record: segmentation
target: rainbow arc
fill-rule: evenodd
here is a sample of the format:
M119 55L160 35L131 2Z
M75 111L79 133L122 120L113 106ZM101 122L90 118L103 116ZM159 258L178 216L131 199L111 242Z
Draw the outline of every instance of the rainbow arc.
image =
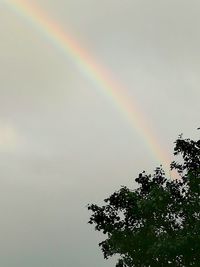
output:
M56 22L49 18L47 14L37 5L24 0L9 0L4 2L17 14L22 17L36 29L41 34L58 49L62 51L67 58L71 58L72 60L79 68L96 86L102 92L109 98L110 98L112 102L125 116L131 126L142 138L145 142L147 146L154 155L156 161L163 165L164 169L169 169L170 158L161 147L159 144L155 134L149 125L147 120L135 101L130 100L126 94L127 90L112 78L108 71L94 60L94 58L70 35L59 25Z

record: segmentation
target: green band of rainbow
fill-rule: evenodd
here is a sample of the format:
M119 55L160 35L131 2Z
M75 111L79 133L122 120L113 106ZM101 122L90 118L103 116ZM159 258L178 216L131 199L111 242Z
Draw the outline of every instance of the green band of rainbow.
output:
M124 88L114 81L109 73L105 69L95 62L93 58L68 34L58 25L53 21L49 19L42 9L34 4L31 4L24 0L9 0L4 2L13 10L31 23L33 27L40 31L44 35L60 50L62 50L67 57L72 59L73 61L88 78L94 82L97 86L106 96L110 98L113 104L118 106L118 107L128 120L131 125L145 141L147 145L154 155L159 164L162 164L165 169L166 165L169 169L170 158L161 148L152 130L144 116L137 106L137 104L132 102L126 96Z

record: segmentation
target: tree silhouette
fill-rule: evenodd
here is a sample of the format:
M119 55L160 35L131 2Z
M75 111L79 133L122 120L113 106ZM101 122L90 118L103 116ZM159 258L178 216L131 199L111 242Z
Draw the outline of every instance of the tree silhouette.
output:
M183 156L181 162L172 162L170 167L179 173L180 179L173 180L167 179L164 172L161 167L157 168L153 175L148 175L143 171L135 180L138 184L138 189L132 190L124 186L119 190L115 192L108 198L104 200L105 204L101 206L93 204L88 205L88 209L93 212L88 223L95 225L95 230L102 231L107 237L104 241L99 244L106 259L116 254L119 255L119 259L115 267L129 267L184 266L200 266L200 162L200 140L196 141L188 139L183 139L181 134L175 143L174 154Z

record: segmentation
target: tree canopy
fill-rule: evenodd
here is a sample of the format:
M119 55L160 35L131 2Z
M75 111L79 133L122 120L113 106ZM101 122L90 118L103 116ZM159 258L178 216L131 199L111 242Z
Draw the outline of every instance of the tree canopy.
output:
M191 266L199 266L200 258L200 140L195 141L188 139L184 139L181 134L175 143L174 156L180 155L181 159L179 162L175 161L171 163L171 168L177 171L180 175L180 179L168 179L161 167L156 169L153 175L149 175L144 172L140 173L135 180L139 186L136 189L132 190L124 186L104 200L104 205L100 206L93 204L88 205L88 209L92 212L89 223L95 225L95 230L101 231L106 235L106 239L99 244L106 259L116 254L119 258L116 267L135 267L178 266L182 267Z

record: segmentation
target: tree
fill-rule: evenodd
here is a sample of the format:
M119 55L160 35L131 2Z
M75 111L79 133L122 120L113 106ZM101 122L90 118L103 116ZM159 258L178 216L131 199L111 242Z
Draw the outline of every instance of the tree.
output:
M103 231L107 238L99 244L106 259L116 254L119 255L119 259L115 267L128 267L185 266L200 266L200 162L200 140L196 141L188 139L183 139L182 135L175 141L174 155L178 155L182 156L181 162L172 162L170 167L179 173L181 179L167 179L164 172L161 167L157 168L153 175L148 175L143 171L135 180L138 184L138 188L132 190L123 185L120 190L115 192L108 198L104 200L105 204L102 207L95 204L88 205L88 209L92 212L89 223L95 225L95 230L99 231Z

